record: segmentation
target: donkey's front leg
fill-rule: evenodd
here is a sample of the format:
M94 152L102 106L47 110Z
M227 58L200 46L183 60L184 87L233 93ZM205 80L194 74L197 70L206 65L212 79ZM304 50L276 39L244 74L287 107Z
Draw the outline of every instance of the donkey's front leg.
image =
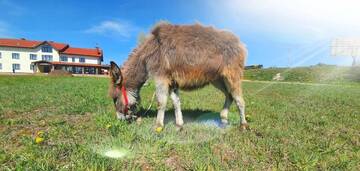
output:
M178 131L182 130L182 129L184 123L182 114L181 109L181 105L179 95L179 90L176 88L171 91L170 96L173 102L173 104L175 111L176 124L176 128Z
M169 85L166 81L159 79L155 79L156 89L156 94L158 105L158 109L156 123L156 128L163 127L164 125L164 117L166 108L167 100L169 92Z

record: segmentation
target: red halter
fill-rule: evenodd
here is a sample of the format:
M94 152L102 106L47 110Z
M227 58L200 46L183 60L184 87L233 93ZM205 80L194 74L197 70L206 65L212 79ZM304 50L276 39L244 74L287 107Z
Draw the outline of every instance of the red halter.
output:
M123 85L121 90L124 98L125 106L125 108L124 111L126 115L128 112L128 103L129 105L128 100L126 89L124 85Z
M124 98L124 104L125 102L124 106L125 104L124 114L127 114L128 112L128 107L129 103L128 102L128 98L125 86L123 85L125 85L125 81L124 80L121 88L121 91ZM116 86L116 92L118 95L119 91L120 91L118 86Z

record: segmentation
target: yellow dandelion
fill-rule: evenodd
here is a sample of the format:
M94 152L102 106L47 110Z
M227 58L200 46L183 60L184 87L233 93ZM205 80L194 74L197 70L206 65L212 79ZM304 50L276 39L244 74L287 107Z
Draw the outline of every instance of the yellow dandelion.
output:
M159 133L164 129L162 127L158 127L154 130L158 133Z
M106 127L108 130L112 125L111 124L107 124Z
M43 142L44 140L44 138L40 137L36 137L35 140L36 143L39 144Z

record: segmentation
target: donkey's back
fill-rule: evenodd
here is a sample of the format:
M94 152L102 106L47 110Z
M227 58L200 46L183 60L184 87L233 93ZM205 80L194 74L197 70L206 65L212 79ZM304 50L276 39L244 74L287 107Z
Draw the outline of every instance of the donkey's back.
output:
M153 73L160 74L166 74L173 81L177 83L180 88L185 89L193 89L201 87L222 77L229 69L233 72L235 72L240 76L244 67L244 60L246 57L247 53L246 49L236 36L229 32L215 29L211 27L205 27L198 24L194 25L182 25L184 26L165 24L163 24L156 27L152 32L153 38L160 48L161 55L155 57L161 59L156 62L160 62L162 67L153 67Z

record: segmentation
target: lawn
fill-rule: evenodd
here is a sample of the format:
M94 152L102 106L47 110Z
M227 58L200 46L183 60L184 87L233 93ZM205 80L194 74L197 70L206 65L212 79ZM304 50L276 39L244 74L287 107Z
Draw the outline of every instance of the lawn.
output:
M360 83L345 84L292 84L257 82L244 82L243 86L251 130L242 132L238 128L239 118L234 104L232 105L230 117L231 126L222 129L215 125L219 115L210 113L218 113L222 107L224 98L222 94L211 86L192 92L181 92L182 106L185 117L185 126L182 132L175 132L173 111L171 105L166 113L166 124L162 133L156 133L153 127L155 120L156 104L153 105L149 115L144 118L141 124L134 123L130 124L115 119L112 101L107 95L109 79L105 78L31 76L0 76L0 170L164 170L308 170L328 169L339 170L360 170ZM149 106L154 89L153 83L141 89L142 105L144 109ZM119 158L109 158L108 150L117 150L121 152ZM36 143L36 137L44 138L42 142ZM210 118L206 123L203 118Z
M318 64L318 65L302 67L288 68L278 68L272 67L274 68L256 69L250 69L245 72L245 78L250 80L254 80L271 81L277 73L281 73L282 77L283 77L284 81L299 82L334 83L341 84L345 82L351 83L352 82L360 82L360 66L355 67L351 67L330 65Z

